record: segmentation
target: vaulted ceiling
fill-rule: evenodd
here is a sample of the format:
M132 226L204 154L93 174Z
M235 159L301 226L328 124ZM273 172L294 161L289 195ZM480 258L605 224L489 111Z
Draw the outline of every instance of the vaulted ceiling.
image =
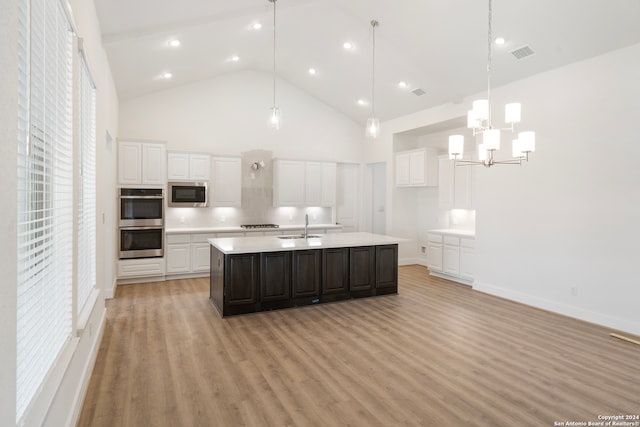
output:
M376 115L383 121L448 102L457 102L466 96L486 90L488 1L470 0L277 0L277 76L355 120L365 122L371 105L358 105L357 100L371 101L372 31L370 21L375 18L380 24L376 31ZM159 2L155 0L95 0L103 36L103 42L109 58L120 99L125 100L164 89L241 70L273 71L273 5L267 0L187 0ZM493 0L493 36L505 38L503 46L493 45L492 86L499 86L541 72L640 42L640 0ZM536 54L519 60L510 52L528 45ZM182 44L174 49L167 44L175 38ZM414 89L423 89L424 96L413 95ZM172 74L171 80L160 77L165 71ZM349 51L342 47L347 41L354 45ZM253 23L262 23L261 30L252 29ZM400 80L408 83L406 88L398 87ZM317 69L315 76L308 73L310 67Z

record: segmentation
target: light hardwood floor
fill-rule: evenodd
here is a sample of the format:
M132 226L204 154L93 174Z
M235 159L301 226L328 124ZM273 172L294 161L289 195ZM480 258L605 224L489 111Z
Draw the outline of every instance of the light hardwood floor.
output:
M429 276L425 267L407 266L399 269L399 295L395 295L221 319L208 300L208 279L194 279L118 287L116 298L107 302L106 328L78 425L83 426L448 426L554 426L554 421L598 421L598 415L640 414L640 346L609 337L610 330L476 292L465 286Z

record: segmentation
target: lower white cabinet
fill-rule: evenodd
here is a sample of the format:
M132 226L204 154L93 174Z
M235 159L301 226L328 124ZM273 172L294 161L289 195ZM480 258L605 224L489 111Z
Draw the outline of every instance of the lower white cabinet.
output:
M118 278L135 278L142 277L161 276L165 274L165 258L161 257L157 257L155 258L125 259L117 261L118 273Z
M435 232L429 232L427 235L427 264L431 275L441 277L466 284L472 284L474 276L474 271L475 239L468 237L461 237L442 234Z
M209 273L209 246L208 239L216 236L213 234L202 234L175 234L167 235L166 256L167 260L166 275L181 274L190 274L207 275L205 273Z

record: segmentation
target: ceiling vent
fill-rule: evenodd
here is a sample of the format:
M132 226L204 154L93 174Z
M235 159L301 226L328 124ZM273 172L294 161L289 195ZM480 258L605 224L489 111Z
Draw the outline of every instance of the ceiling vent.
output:
M514 50L510 52L510 53L514 55L516 59L520 60L533 55L536 53L531 49L531 47L527 45L520 48Z
M426 92L423 90L419 88L415 89L410 92L417 96L421 96L425 94Z

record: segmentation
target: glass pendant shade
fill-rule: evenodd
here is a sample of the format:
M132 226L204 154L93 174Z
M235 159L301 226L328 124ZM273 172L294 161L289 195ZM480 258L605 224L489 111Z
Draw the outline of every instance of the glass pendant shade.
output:
M464 135L450 135L449 138L449 158L452 159L461 158L463 154L464 146Z
M475 120L481 121L488 120L489 114L489 104L488 100L484 99L480 99L473 102L472 106L474 114Z
M380 127L379 120L376 118L370 118L367 120L366 131L366 136L369 138L374 139L378 137L380 133Z
M483 162L487 160L487 151L484 145L485 144L479 144L478 147L478 160L483 161Z
M535 132L531 131L526 131L518 133L518 140L520 141L521 147L523 153L535 152Z
M282 120L282 113L280 109L274 106L270 109L270 113L269 124L271 128L278 130L280 127Z
M505 123L510 124L519 123L521 119L521 103L510 103L505 105Z
M515 158L525 157L524 153L522 151L522 145L520 140L515 138L512 142L512 156Z
M500 150L500 129L488 129L483 132L483 143L486 150Z
M471 129L480 127L480 121L477 119L473 110L469 110L467 116L467 127Z

